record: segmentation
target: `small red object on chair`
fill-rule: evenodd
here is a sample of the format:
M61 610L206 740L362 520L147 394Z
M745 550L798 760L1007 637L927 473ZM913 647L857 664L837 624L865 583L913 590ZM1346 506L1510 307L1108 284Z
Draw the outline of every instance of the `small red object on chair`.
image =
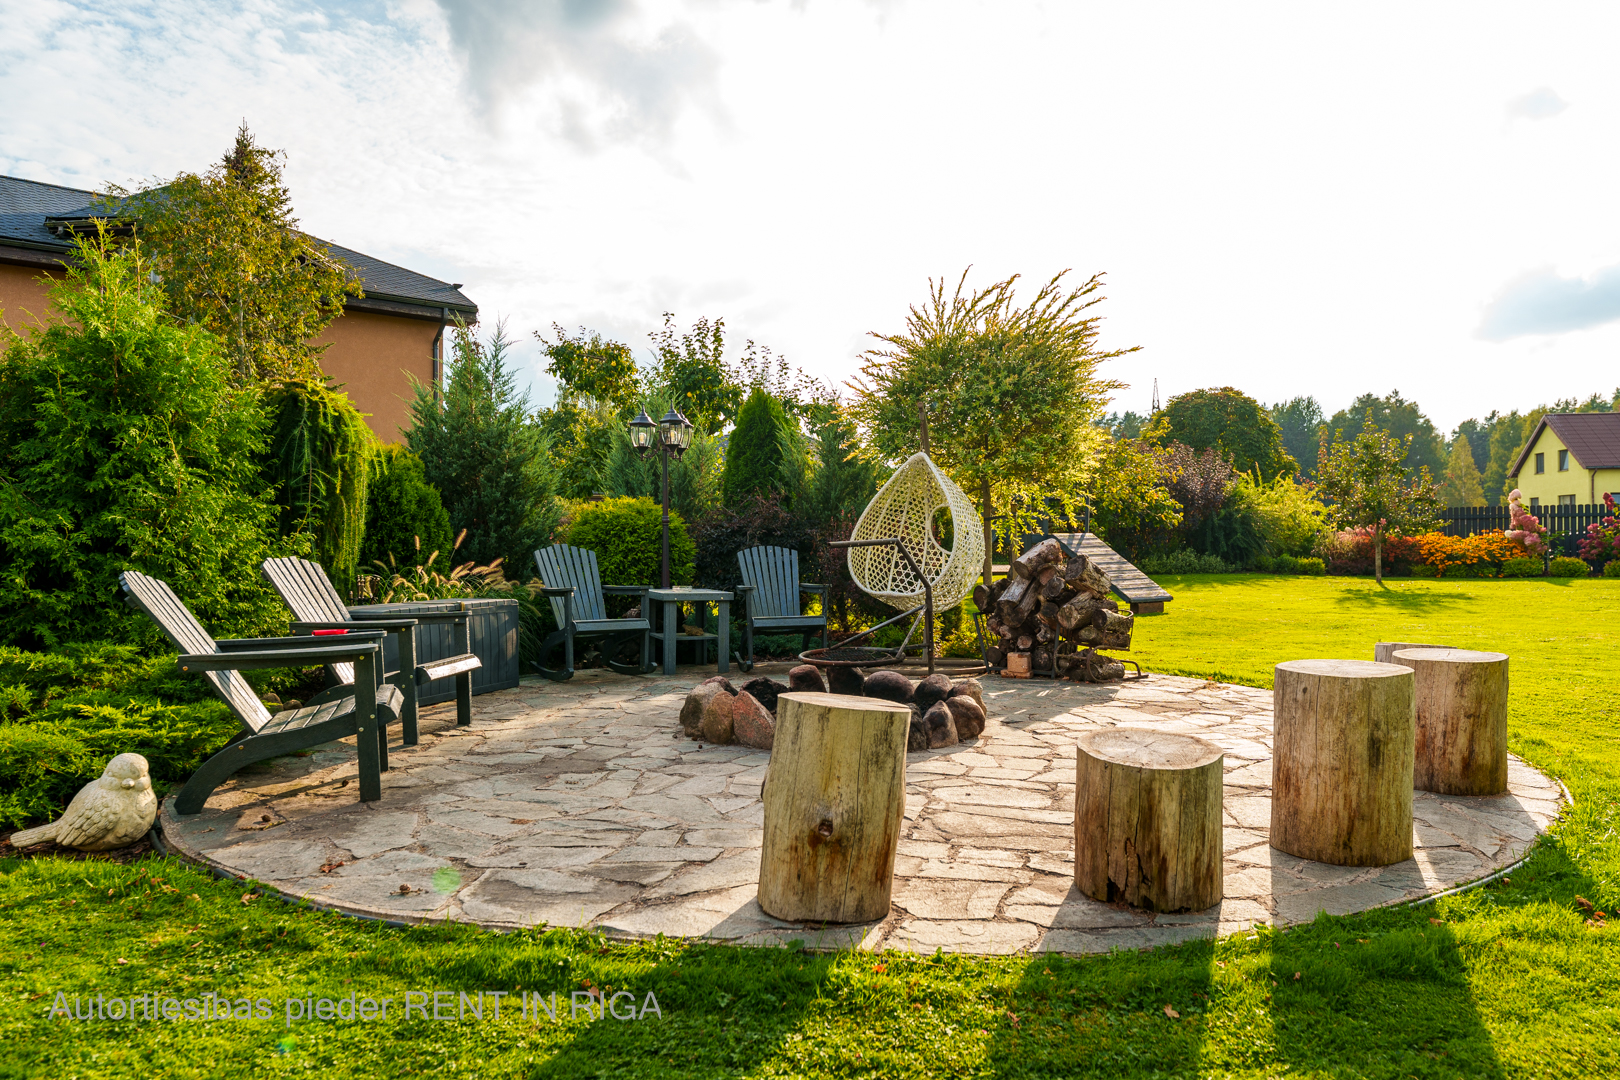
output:
M343 635L348 633L347 629L319 629L311 631L312 636L320 636Z

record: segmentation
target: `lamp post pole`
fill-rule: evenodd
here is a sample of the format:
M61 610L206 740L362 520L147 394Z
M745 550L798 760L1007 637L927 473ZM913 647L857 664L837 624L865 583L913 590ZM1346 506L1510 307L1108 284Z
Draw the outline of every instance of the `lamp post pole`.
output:
M666 446L661 448L662 476L662 545L661 568L661 588L668 590L671 586L670 549L669 472L670 448Z
M629 424L631 443L641 457L656 449L661 457L661 490L662 518L661 541L661 588L671 588L669 464L672 455L678 460L690 443L692 424L672 406L660 421L653 422L643 409ZM657 436L656 447L653 442L655 432Z

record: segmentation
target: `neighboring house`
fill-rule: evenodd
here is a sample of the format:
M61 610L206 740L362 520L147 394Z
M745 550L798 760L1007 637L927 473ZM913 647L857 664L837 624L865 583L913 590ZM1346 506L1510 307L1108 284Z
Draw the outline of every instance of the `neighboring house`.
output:
M343 312L315 342L328 345L321 360L326 373L342 386L382 441L398 441L407 422L407 404L413 397L411 377L429 385L440 382L447 324L477 322L477 306L459 291L461 285L446 283L327 242L328 249L357 275L364 296L346 298ZM70 223L90 218L94 192L0 175L0 320L19 333L46 321L48 279L59 275L72 238Z
M1547 414L1539 421L1508 474L1528 505L1587 505L1601 502L1605 493L1620 495L1620 413Z

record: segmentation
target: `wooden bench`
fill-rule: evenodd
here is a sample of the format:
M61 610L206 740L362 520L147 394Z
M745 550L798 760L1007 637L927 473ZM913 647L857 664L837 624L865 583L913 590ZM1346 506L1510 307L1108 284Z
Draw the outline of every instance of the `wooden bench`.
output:
M214 789L246 765L356 734L361 802L381 799L380 773L387 768L386 726L398 717L403 695L398 687L380 683L382 631L355 631L339 636L214 640L165 582L131 570L119 576L127 604L151 617L181 652L176 662L183 673L202 675L237 716L242 734L196 769L175 798L175 810L182 814L198 813ZM243 670L299 667L338 663L352 664L355 675L345 694L324 693L301 707L271 714L239 672Z

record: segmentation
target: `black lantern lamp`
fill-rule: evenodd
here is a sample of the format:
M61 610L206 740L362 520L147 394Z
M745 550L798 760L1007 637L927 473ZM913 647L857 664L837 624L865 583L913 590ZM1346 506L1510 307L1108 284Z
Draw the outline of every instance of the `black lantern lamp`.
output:
M629 425L629 434L632 445L642 457L656 450L662 459L662 537L661 588L667 589L671 587L669 543L669 461L671 456L679 459L690 445L693 426L684 416L672 406L664 417L655 424L643 408ZM674 647L667 642L665 648Z

